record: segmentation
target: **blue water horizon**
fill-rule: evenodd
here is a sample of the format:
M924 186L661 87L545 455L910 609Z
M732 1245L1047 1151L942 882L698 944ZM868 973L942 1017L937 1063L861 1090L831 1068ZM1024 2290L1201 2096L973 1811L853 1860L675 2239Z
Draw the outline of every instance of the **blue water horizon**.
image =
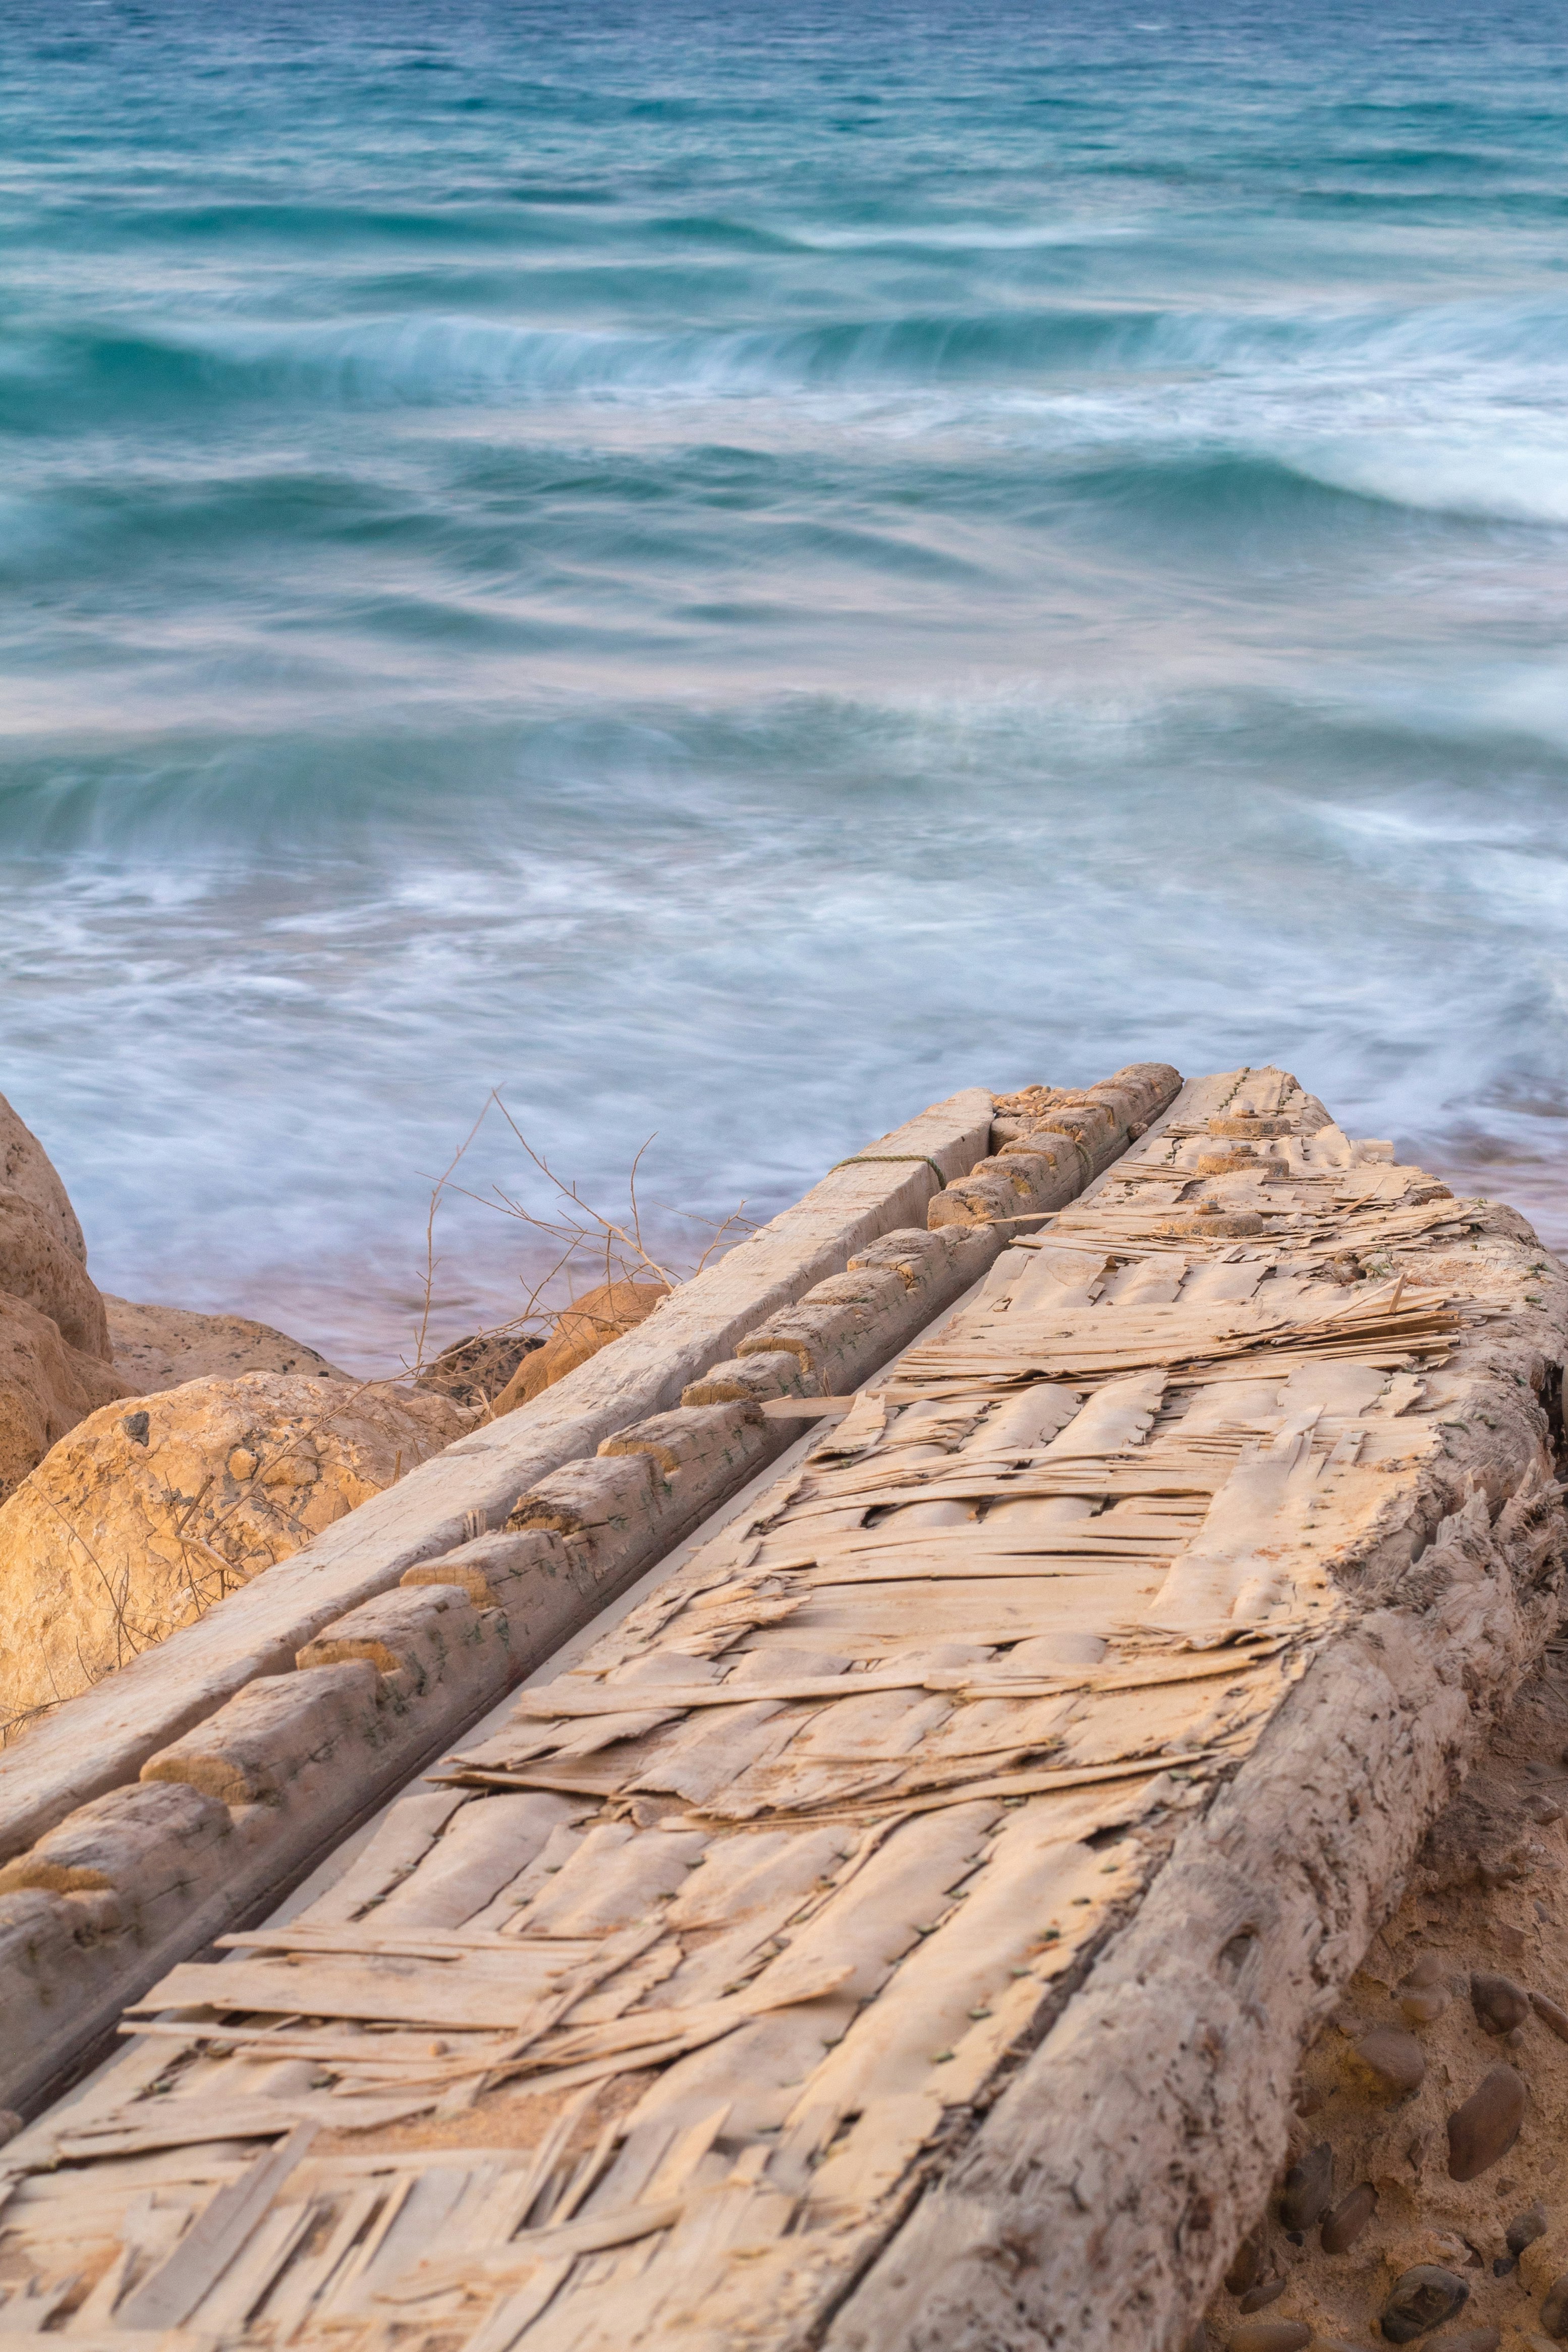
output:
M76 1200L104 1288L262 1316L364 1370L395 1362L417 1317L428 1191L494 1087L551 1163L608 1202L647 1135L655 1219L769 1213L847 1150L961 1084L1081 1083L1129 1059L1285 1063L1347 1120L1568 1235L1568 424L1564 7L1152 5L773 6L623 0L572 14L496 0L248 0L223 15L182 0L16 0L0 26L0 1087L46 1141ZM437 1321L447 1337L515 1307L520 1232L473 1195L520 1180L521 1153L492 1115L444 1213Z

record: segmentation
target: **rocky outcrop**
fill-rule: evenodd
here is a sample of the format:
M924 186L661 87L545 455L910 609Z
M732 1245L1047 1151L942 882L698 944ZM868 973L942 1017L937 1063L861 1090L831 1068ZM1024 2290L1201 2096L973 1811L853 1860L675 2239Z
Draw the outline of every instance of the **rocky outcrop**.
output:
M0 1291L24 1301L52 1319L68 1346L107 1363L111 1357L103 1304L87 1272L85 1241L65 1190L43 1147L4 1098L0 1097Z
M451 1343L416 1375L416 1385L450 1397L454 1403L485 1409L502 1393L525 1358L546 1344L542 1339L510 1330L477 1333Z
M38 1139L28 1129L4 1097L0 1097L0 1187L26 1204L52 1240L85 1266L87 1253L82 1230L59 1177ZM0 1287L10 1286L0 1280Z
M471 1424L448 1400L426 1392L289 1373L250 1371L234 1378L210 1377L93 1412L58 1442L0 1510L0 1711L11 1724L80 1691L195 1618L445 1445Z
M95 1408L128 1392L128 1383L113 1369L103 1303L88 1274L83 1233L45 1149L0 1096L0 1499L8 1495L54 1443Z
M232 1314L206 1314L174 1307L137 1303L103 1294L114 1365L137 1396L150 1395L211 1374L231 1378L251 1371L294 1373L330 1378L346 1377L314 1349L262 1323Z
M8 1496L57 1442L90 1412L128 1392L128 1384L110 1365L66 1343L54 1319L22 1299L0 1292L0 1501Z
M205 1315L175 1307L136 1304L100 1294L88 1274L84 1234L61 1181L42 1145L0 1096L0 1504L9 1497L54 1445L90 1414L118 1399L150 1395L205 1376L259 1371L342 1378L318 1352L266 1326L233 1315Z
M641 1324L669 1294L663 1283L624 1281L609 1282L588 1292L558 1315L553 1331L543 1346L526 1354L493 1405L498 1416L542 1393L619 1336Z

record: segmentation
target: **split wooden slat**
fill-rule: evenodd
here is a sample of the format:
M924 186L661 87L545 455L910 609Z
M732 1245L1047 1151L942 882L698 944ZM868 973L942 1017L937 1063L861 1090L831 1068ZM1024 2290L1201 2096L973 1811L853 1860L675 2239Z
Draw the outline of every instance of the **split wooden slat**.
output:
M306 2152L319 2126L309 2123L296 2125L275 2150L259 2158L230 2187L219 2190L171 2255L130 2295L119 2314L118 2326L128 2330L160 2330L181 2326L241 2250L279 2189Z
M1343 1875L1333 1922L1365 1920L1377 1895L1360 1843L1380 1815L1343 1708L1310 1698L1357 1650L1354 1567L1444 1494L1453 1385L1521 1357L1521 1246L1494 1234L1485 1279L1457 1281L1440 1254L1474 1212L1342 1136L1283 1073L1240 1072L1191 1087L1174 1120L1027 1245L1005 1253L972 1300L825 1426L796 1467L637 1603L555 1683L521 1695L507 1725L443 1767L440 1822L380 1836L407 1864L361 1873L353 1900L228 1939L239 1958L170 1975L148 2000L207 2012L148 2029L185 2089L100 2106L79 2144L103 2147L193 2116L444 2102L441 2113L311 2155L174 2324L304 2352L384 2352L405 2338L458 2352L907 2352L924 2340L1016 2339L1012 2295L1041 2336L1070 2320L1089 2352L1180 2330L1238 2204L1226 2134L1184 2129L1218 2096L1277 2124L1305 1997L1355 1958L1352 1927L1319 1920L1248 2010L1237 2006L1219 1881L1279 1913ZM1449 1665L1363 1710L1370 1753L1385 1714L1402 1789L1463 1751L1470 1700L1450 1672L1456 1654L1500 1677L1546 1622L1528 1574L1508 1570L1482 1636L1473 1566L1456 1582L1452 1632L1394 1609L1407 1653ZM1465 1538L1527 1552L1554 1506L1543 1456L1536 1490ZM1260 1825L1280 1810L1313 1845L1310 1869L1276 1884ZM1143 2072L1170 2084L1099 2139L1097 2116ZM982 2259L997 2212L1030 2263L1000 2284ZM1399 1251L1388 1278L1347 1284L1334 1253ZM1398 1842L1384 1838L1376 1884L1395 1882L1421 1818L1412 1793ZM1275 1163L1251 1173L1230 1147L1261 1121ZM1523 1391L1510 1460L1534 1464L1541 1445ZM1202 2243L1182 2218L1200 2189L1216 2219ZM1059 2184L1109 2182L1084 2210ZM1187 1887L1190 1931L1164 1890Z

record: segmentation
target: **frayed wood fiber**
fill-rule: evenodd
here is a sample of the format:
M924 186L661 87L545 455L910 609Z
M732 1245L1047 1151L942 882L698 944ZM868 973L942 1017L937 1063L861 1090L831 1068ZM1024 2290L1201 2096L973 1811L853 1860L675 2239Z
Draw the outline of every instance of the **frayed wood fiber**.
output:
M203 1618L57 1711L0 1764L0 2105L33 2109L87 2063L127 2000L224 1930L265 1913L396 1790L776 1457L794 1433L763 1406L865 1378L970 1287L1004 1245L1000 1229L973 1220L938 1230L900 1223L971 1167L991 1139L992 1096L971 1088L885 1137L660 1306L639 1328L499 1422L461 1440ZM1168 1103L1181 1083L1174 1070L1145 1065L1078 1094L1052 1094L1094 1120L1096 1149L1071 1174L1074 1192Z
M1567 1286L1521 1221L1355 1144L1282 1072L1202 1079L1091 1193L1002 1255L968 1304L868 1385L802 1459L489 1738L457 1750L310 1909L147 1990L124 2063L15 2143L0 2262L104 2327L123 2308L206 2343L581 2352L1175 2346L1194 2321L1279 2166L1298 2057L1397 1895L1421 1836L1556 1622L1564 1524L1556 1476ZM247 2196L249 2235L221 2266L211 2251ZM225 2129L265 2117L287 2168ZM584 1499L565 1487L528 1510L567 1517Z

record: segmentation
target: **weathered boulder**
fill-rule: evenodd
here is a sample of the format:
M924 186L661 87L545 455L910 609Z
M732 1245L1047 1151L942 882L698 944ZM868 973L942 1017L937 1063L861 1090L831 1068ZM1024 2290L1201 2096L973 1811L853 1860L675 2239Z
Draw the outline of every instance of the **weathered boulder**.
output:
M416 1375L416 1385L447 1396L458 1404L484 1409L501 1395L525 1357L543 1347L543 1339L512 1330L477 1333L448 1344L437 1358Z
M62 1248L85 1266L87 1253L83 1234L64 1186L38 1139L28 1129L5 1097L0 1095L0 1188L17 1195L34 1210L46 1229Z
M103 1294L114 1364L137 1395L149 1395L209 1375L231 1377L251 1371L310 1374L331 1378L346 1377L315 1350L268 1326L231 1313L210 1314L168 1306L137 1303Z
M107 1363L111 1358L103 1304L87 1272L85 1245L79 1226L59 1179L42 1147L4 1097L0 1096L0 1292L19 1298L53 1320L68 1346Z
M0 1510L0 1721L14 1722L89 1686L300 1546L472 1425L470 1417L438 1394L302 1375L251 1371L231 1378L211 1376L94 1412L58 1443Z
M559 1313L553 1330L544 1345L527 1353L493 1404L498 1416L542 1393L619 1336L641 1323L669 1293L663 1283L623 1280L607 1283L589 1291Z
M129 1383L108 1364L67 1344L54 1320L32 1305L0 1289L0 1501L8 1496L58 1440L95 1410L129 1392Z
M103 1303L87 1272L85 1242L67 1193L43 1147L5 1099L0 1096L0 1500L10 1495L52 1444L90 1412L128 1392L128 1383L112 1368Z

